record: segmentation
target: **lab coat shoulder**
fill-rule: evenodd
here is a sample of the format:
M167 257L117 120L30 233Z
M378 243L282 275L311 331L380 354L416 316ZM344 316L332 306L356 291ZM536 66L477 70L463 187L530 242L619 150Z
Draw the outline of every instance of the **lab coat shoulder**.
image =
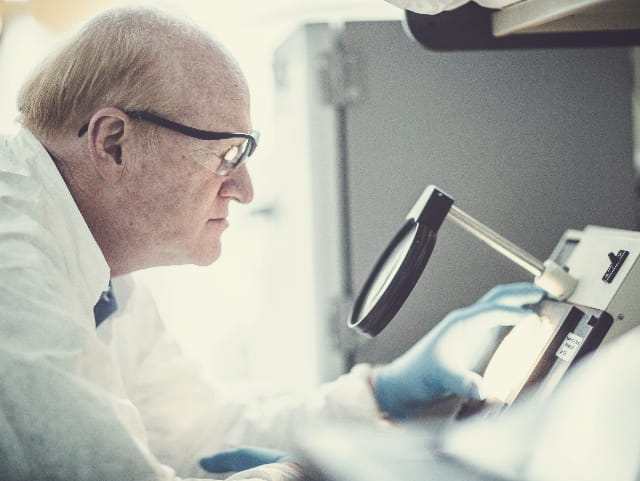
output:
M64 269L61 261L64 257L60 251L60 247L51 234L43 219L46 215L46 201L41 184L24 170L17 168L7 162L5 157L0 154L0 242L2 246L0 253L0 265L5 269L29 267L38 270L43 269L47 270Z
M48 344L51 336L63 346L76 342L76 337L69 334L77 327L71 320L82 318L84 314L76 292L69 282L73 276L64 260L67 254L53 232L57 220L50 215L50 199L37 173L24 162L20 163L15 151L10 150L6 141L0 147L0 302L2 308L2 329L15 335L16 347L25 342L22 348L38 347L38 343ZM34 155L27 151L26 156Z

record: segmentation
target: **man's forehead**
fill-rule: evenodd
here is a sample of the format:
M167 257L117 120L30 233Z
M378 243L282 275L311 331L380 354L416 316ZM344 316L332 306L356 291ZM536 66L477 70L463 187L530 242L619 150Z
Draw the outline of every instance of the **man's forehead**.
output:
M177 47L171 53L174 57L175 72L176 114L194 127L206 130L249 132L251 128L249 106L249 94L247 82L236 61L215 43L204 44L200 43L194 48L186 44Z
M250 116L250 109L248 93L243 88L225 87L217 88L213 85L205 85L199 82L191 82L182 86L181 90L176 99L177 104L176 115L183 122L193 127L205 130L249 132L251 127Z
M188 45L178 46L172 51L177 72L183 82L188 83L206 83L213 86L217 89L236 89L247 90L247 85L245 77L237 61L217 44L212 43L207 46L200 45L193 49Z

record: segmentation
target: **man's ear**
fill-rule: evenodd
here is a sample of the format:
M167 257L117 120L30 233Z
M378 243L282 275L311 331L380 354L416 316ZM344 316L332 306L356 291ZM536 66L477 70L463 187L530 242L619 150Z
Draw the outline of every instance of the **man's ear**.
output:
M89 144L89 151L93 165L103 178L110 182L116 182L120 179L125 168L123 157L123 148L131 144L131 120L125 113L115 108L110 107L100 109L91 117L87 133L87 140Z

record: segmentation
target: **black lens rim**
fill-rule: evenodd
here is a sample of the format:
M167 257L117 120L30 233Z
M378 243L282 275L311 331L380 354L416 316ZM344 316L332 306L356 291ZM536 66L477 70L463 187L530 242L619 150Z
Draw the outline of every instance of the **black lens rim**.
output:
M348 325L369 337L375 337L388 325L398 312L412 291L425 268L436 243L437 231L422 223L410 218L405 223L387 246L377 261L355 300L348 319ZM361 312L369 295L369 291L391 255L397 247L417 225L417 229L412 243L394 277L372 308L366 313Z

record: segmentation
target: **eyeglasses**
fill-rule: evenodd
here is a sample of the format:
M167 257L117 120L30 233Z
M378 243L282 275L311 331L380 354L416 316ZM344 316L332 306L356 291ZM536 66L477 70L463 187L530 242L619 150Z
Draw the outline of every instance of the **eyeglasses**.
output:
M169 120L146 111L123 111L130 117L139 120L144 120L191 137L203 140L218 140L236 138L244 139L241 143L231 147L224 154L217 156L215 162L210 159L196 160L202 165L218 175L225 176L230 174L232 170L240 166L252 155L256 148L260 135L258 131L253 131L249 134L245 133L218 132L203 130L191 127ZM82 126L78 132L78 137L83 136L88 130L89 122Z

